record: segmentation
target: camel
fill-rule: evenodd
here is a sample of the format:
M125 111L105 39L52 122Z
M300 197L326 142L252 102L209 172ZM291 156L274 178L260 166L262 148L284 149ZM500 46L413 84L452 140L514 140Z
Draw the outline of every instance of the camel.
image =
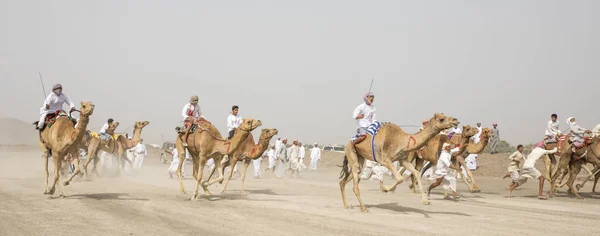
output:
M94 165L92 170L97 176L96 165L98 161L98 152L102 150L108 153L115 155L119 158L119 168L121 174L124 164L123 160L131 165L132 165L131 161L125 156L125 151L134 147L138 144L141 138L141 134L142 130L145 126L149 125L149 121L137 121L134 125L134 132L132 140L130 140L124 136L116 133L112 138L106 141L100 139L99 134L89 131L90 139L87 143L88 158L84 164L84 171L87 176L87 167L93 158L94 160ZM119 124L118 122L114 122L108 130L109 131L114 131Z
M474 127L468 126L463 126L463 132L460 134L453 135L449 140L447 135L439 134L430 140L423 149L409 153L408 156L408 161L411 162L415 161L415 168L422 173L427 169L432 166L437 164L438 159L441 154L442 149L442 145L446 142L453 144L460 144L460 151L453 154L453 157L460 155L462 151L466 149L471 137L478 133L478 129ZM414 185L416 176L411 176L412 183L408 187L416 193L416 189ZM423 161L427 161L429 162L423 171ZM405 169L401 167L400 171L401 175ZM471 191L473 191L472 187L467 183ZM458 166L456 162L454 166ZM452 159L456 161L456 158Z
M480 136L480 140L477 144L473 144L475 143L471 139L465 149L458 153L455 159L455 165L459 168L463 167L466 173L467 173L468 179L463 175L462 171L458 171L461 177L466 184L469 185L468 181L472 182L472 186L470 188L472 192L479 192L481 191L476 184L472 172L466 167L465 160L469 154L479 154L483 152L489 141L491 137L491 129L487 128L483 128Z
M241 181L242 182L241 189L241 195L245 195L244 188L245 177L248 168L251 161L260 158L267 149L270 141L272 137L278 134L278 129L262 129L258 143L255 144L252 134L249 134L240 148L229 158L221 160L222 156L215 160L215 162L220 162L224 166L228 165L231 168L222 190L221 194L223 194L226 190L228 183L232 177L234 166L239 161L244 161L244 166ZM209 186L217 182L222 182L224 178L224 172L223 170L218 178L209 182L207 181L202 185ZM211 172L208 178L209 180L214 173L216 168L216 164L211 170ZM220 169L224 170L224 168Z
M593 164L597 169L600 164L600 137L595 137L591 139L591 143L585 147L580 149L577 149L575 155L580 156L581 160L575 160L572 156L571 144L568 143L568 138L566 138L562 141L561 148L557 153L560 153L560 158L557 169L551 178L551 187L549 191L549 197L554 197L554 193L553 188L559 175L564 175L570 172L567 184L569 191L579 199L583 199L578 193L577 189L573 188L573 184L582 167L583 161ZM585 156L582 155L586 152Z
M177 173L180 185L180 190L181 194L186 194L182 180L181 170L186 154L185 150L187 149L192 157L193 165L193 175L197 181L194 193L191 198L192 201L198 198L198 191L202 181L203 168L208 160L212 158L216 159L223 155L232 156L243 143L243 141L247 138L251 131L262 125L262 121L248 118L244 118L241 124L235 132L232 138L228 140L224 140L216 127L206 120L202 120L197 123L190 134L187 140L187 148L184 144L183 139L184 133L178 133L176 140L176 147L179 154L179 163ZM206 186L202 185L205 195L210 196L211 194ZM215 161L215 165L221 168L220 162ZM218 173L223 173L220 168Z
M344 208L352 208L346 203L345 192L345 185L353 179L353 190L359 202L362 212L368 211L362 202L358 185L360 180L359 175L364 165L365 159L371 160L379 163L388 168L393 174L396 180L395 184L391 186L387 186L383 189L388 192L399 184L403 182L403 177L393 165L393 161L398 161L415 176L418 176L418 172L407 159L408 153L419 149L441 131L445 129L458 126L459 122L456 118L448 117L443 114L436 113L422 131L416 134L407 134L397 125L389 123L383 124L374 138L371 134L367 134L367 138L361 142L354 145L350 142L345 146L345 155L340 176L341 181L339 182ZM423 189L420 178L416 178L421 195L423 204L429 204L429 200ZM371 149L373 144L376 150ZM383 185L382 180L379 185Z
M56 186L60 176L62 160L66 160L76 166L74 171L64 182L65 187L72 181L73 177L80 173L79 164L79 145L82 140L89 122L89 118L93 113L95 105L90 102L81 102L79 125L75 128L72 118L63 113L58 114L54 123L49 127L45 127L40 133L40 146L42 153L42 157L44 160L44 170L46 187L44 193L51 196L55 193ZM48 181L49 176L48 167L48 158L51 154L54 164L54 180L51 188L49 188ZM64 197L63 188L59 185L59 197Z

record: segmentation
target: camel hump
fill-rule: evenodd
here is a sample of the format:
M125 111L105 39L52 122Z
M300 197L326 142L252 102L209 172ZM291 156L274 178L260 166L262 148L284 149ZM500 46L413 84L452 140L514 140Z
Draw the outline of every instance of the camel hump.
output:
M220 139L223 139L218 129L211 123L205 120L201 120L203 121L198 122L197 127L198 133L205 131L209 132L211 135Z

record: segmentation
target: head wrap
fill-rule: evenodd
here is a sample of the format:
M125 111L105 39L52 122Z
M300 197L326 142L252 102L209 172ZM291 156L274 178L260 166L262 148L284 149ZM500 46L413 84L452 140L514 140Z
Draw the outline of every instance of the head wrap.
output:
M198 102L198 96L195 95L190 98L190 103L196 105Z
M368 97L370 96L374 96L373 93L369 92L370 93L366 93L363 98L364 102L368 105L372 105L371 104L369 101Z
M442 147L442 149L446 149L445 148L450 146L450 144L448 143L444 143Z
M58 83L56 84L54 84L52 88L52 90L59 89L57 88L62 88L62 85Z
M572 124L571 119L575 118L573 117L569 117L570 118L567 118L566 122L569 126L570 125Z

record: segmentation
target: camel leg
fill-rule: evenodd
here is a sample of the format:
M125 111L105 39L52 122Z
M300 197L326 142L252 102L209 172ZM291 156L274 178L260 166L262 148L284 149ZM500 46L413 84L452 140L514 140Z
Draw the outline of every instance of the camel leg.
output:
M600 167L596 166L591 172L589 169L586 165L582 165L582 167L588 171L590 173L588 177L584 179L584 180L581 184L577 184L576 187L578 191L585 185L585 183L591 179L594 180L593 176L594 177L597 173L600 173Z
M75 168L72 174L63 182L65 186L69 185L73 178L81 172L79 166L79 155L78 150L70 154L73 159L72 160L72 164L73 164Z
M419 189L420 194L421 192L422 200L423 204L428 205L430 204L426 193L423 191L423 187L420 176L418 171L414 168L410 162L404 161L402 162L403 166L412 173L413 176L419 176L415 178L417 182Z
M353 208L347 204L345 193L345 187L350 181L354 179L354 172L357 171L356 177L359 178L354 184L355 188L356 188L355 193L359 193L357 187L360 180L358 175L361 172L363 165L359 163L358 158L354 150L350 151L346 150L346 154L342 168L340 179L341 179L339 183L340 187L341 195L344 207L344 208L348 209ZM359 197L359 194L356 195ZM363 161L364 163L364 158Z
M566 152L561 155L558 165L557 169L552 176L551 183L549 193L548 193L550 198L554 197L554 191L556 184L556 180L562 175L566 174L566 172L568 172L571 152Z
M342 197L343 204L345 208L349 209L352 207L347 204L345 196L345 187L352 179L353 181L353 175L349 173L343 178L342 179L339 184L340 184L340 186Z
M178 142L176 142L176 146L178 154L179 160L178 167L176 172L179 180L180 186L180 193L182 194L186 194L182 179L182 172L181 174L183 164L184 164L185 155L186 155L185 149L181 143L178 138ZM198 168L194 168L197 166L197 161L195 157L192 158L193 161L194 169L194 173L195 174L197 170L196 169Z
M42 158L44 161L44 166L45 184L45 190L43 194L49 194L49 186L48 182L49 176L48 165L48 161L50 153L50 151L44 144L40 144L42 151Z
M576 161L571 165L570 166L570 174L569 179L567 182L568 187L572 194L574 195L579 199L585 199L579 195L577 190L573 187L573 184L575 180L581 169L581 161Z
M549 181L550 183L551 177L551 160L548 154L543 156L543 160L545 167L545 171L543 177L544 175L545 179Z
M458 161L458 157L457 156L455 160L453 163L457 168L458 170L455 171L458 173L456 174L461 176L461 178L463 181L467 186L470 192L474 192L474 188L473 187L466 178L461 170L462 168L469 169L466 167L467 166L462 164Z
M203 176L203 172L204 168L199 168L198 172L198 178L196 182L196 186L193 194L190 200L194 200L198 199L198 192L201 185L202 178ZM200 154L199 159L199 165L203 167L206 163L207 159L208 159L206 154ZM205 192L207 191L205 188Z
M473 192L481 192L481 191L476 184L475 181L474 177L472 173L469 169L470 168L465 168L465 170L472 184L470 189L472 193ZM466 167L466 165L462 156L457 156L456 158L461 165Z
M244 189L245 179L247 170L251 161L253 160L246 158L244 162L244 167L241 179L241 194L242 196L246 195Z
M87 168L90 163L92 160L97 158L99 150L98 145L99 143L92 140L89 145L88 148L88 156L86 161L85 161L83 166L84 172L85 175L88 176ZM94 169L96 168L96 164L94 164Z
M62 157L64 157L64 154L60 153L53 153L52 156L54 164L54 180L52 185L48 193L48 195L52 196L55 192L56 188L56 185L60 177L61 161Z
M391 171L396 181L392 186L383 186L383 181L380 181L380 186L384 192L386 192L393 191L396 187L397 185L402 183L404 180L404 179L401 174L398 173L398 170L397 170L389 159L385 159L381 164L387 168Z
M600 178L600 173L597 173L595 176L594 182L592 190L593 195L594 194L596 194L595 188L596 188L597 183Z
M353 190L361 208L361 212L368 212L368 209L364 205L361 198L360 194L359 185L360 178L359 173L360 175L362 165L359 164L359 158L356 152L354 147L347 147L347 149L351 149L351 151L346 151L347 162L349 166L348 168L351 173L352 177L351 178L353 182ZM345 208L349 208L345 201L344 190L342 187L342 196L344 203ZM341 188L344 181L341 181L340 184ZM348 175L347 171L344 175Z
M224 179L225 174L224 173L224 167L225 165L229 165L229 161L231 160L228 160L223 163L224 162L217 160L219 159L215 159L214 162L215 163L213 167L210 169L211 173L211 175L216 172L217 174L218 172L218 177L212 180L208 181L204 181L202 185L204 186L202 187L207 187L218 182L221 183Z
M234 168L237 163L237 159L231 157L229 161L229 168L230 168L229 172L227 176L227 178L225 178L225 182L223 185L222 191L221 193L222 195L225 191L228 184L232 177Z

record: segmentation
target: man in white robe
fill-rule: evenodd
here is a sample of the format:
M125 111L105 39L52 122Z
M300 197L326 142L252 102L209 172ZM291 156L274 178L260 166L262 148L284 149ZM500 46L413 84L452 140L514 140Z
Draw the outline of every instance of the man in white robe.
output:
M306 152L306 148L303 146L302 142L299 141L298 143L299 145L299 164L300 166L299 171L302 171L307 169L306 165L304 164L304 160Z
M255 179L260 178L261 170L261 163L264 158L268 158L268 151L265 151L259 158L252 160L253 165L254 169L254 177Z
M176 175L176 173L179 163L179 158L178 153L176 148L174 148L169 152L168 150L167 153L172 153L172 158L173 158L170 166L168 169L168 171L170 178L173 178L173 175ZM182 174L182 178L184 178L184 173L185 161L182 165L181 174Z
M430 177L430 180L436 181L430 185L428 189L427 195L429 196L432 189L442 184L445 191L444 197L447 197L447 190L451 190L453 194L454 199L458 199L459 197L456 191L456 178L452 173L451 169L458 169L451 162L451 155L456 152L459 151L459 147L452 149L450 143L444 143L442 147L442 152L438 160L435 173L434 175Z
M298 141L294 140L292 145L289 150L289 162L291 173L290 177L293 177L295 172L297 177L300 177L299 174L300 165L299 160L300 159L299 154L300 150Z
M310 160L311 158L310 165L310 170L317 170L317 165L321 157L321 151L317 143L315 143L313 148L311 149Z
M473 171L476 170L477 166L477 154L469 154L465 160L467 168L468 168ZM474 142L474 144L477 144L480 140L480 136L482 132L481 122L480 124L478 121L477 125L478 133L475 134L472 138ZM466 177L466 172L467 171L463 170L463 173Z
M278 178L282 178L285 177L288 167L287 169L287 164L289 161L287 147L286 148L287 141L287 137L282 140L281 146L280 144L279 149L276 149L275 154L277 161L277 163L275 169L275 174Z
M551 119L552 120L548 121L545 132L545 138L544 140L546 144L551 143L555 143L559 140L557 140L557 136L561 133L559 129L559 120L558 122L556 113L551 115Z
M52 89L52 93L47 96L40 110L40 118L37 124L36 129L41 129L45 124L45 119L48 114L54 113L59 110L62 110L64 104L66 103L70 107L70 111L76 110L74 103L71 100L66 94L62 93L62 89L63 89L61 84L55 84Z
M547 150L544 148L537 147L533 149L524 162L521 174L518 178L509 188L508 197L510 197L512 192L515 188L524 184L529 179L539 179L539 185L538 198L543 200L547 199L543 194L543 186L545 181L545 177L535 168L535 163L544 155L556 153L558 149L556 147L552 150Z
M141 167L143 163L144 158L147 156L147 152L146 147L143 143L143 139L140 139L139 143L133 148L133 157L134 155L133 168L136 169L141 169Z
M270 144L269 149L267 152L268 160L269 167L265 169L265 171L270 170L273 172L275 171L275 167L277 159L275 153L275 146Z

